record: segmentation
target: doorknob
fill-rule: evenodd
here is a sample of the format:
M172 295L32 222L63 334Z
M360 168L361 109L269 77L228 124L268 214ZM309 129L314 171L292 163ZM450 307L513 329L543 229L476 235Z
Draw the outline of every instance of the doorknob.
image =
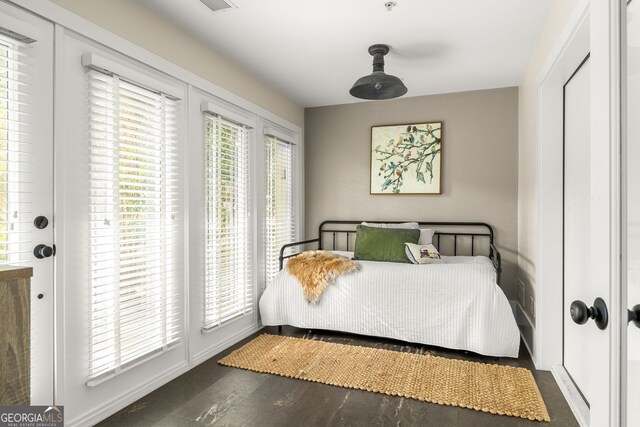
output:
M34 220L34 226L39 229L44 229L48 226L49 222L47 218L44 216L37 216Z
M35 257L39 259L47 258L53 256L51 255L55 255L55 247L51 247L43 244L39 244L34 248L33 252Z
M608 322L608 312L605 301L600 298L596 298L592 307L588 307L584 302L577 300L572 303L570 307L570 314L573 321L580 325L586 324L589 319L594 319L598 328L602 330L606 329Z
M628 310L628 322L633 322L633 323L636 327L640 328L640 304L634 306L631 310Z

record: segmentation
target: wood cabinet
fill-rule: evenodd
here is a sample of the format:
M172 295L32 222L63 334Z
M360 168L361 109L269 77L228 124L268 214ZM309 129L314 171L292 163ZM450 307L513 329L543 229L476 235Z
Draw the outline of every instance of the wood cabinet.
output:
M29 405L30 401L30 282L32 274L32 268L1 266L0 271L0 405Z

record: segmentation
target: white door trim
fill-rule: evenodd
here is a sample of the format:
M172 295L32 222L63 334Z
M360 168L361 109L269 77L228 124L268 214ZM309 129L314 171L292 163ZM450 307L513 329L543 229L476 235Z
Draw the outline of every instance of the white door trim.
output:
M593 383L599 390L603 404L591 404L591 425L621 426L622 421L620 415L620 382L621 342L622 324L626 322L626 307L623 312L620 305L621 299L621 169L620 165L621 121L621 22L622 11L626 4L626 0L610 1L591 0L592 102L591 132L592 140L601 143L601 160L607 161L609 169L594 197L607 200L610 208L606 216L602 218L601 242L604 251L611 257L607 261L609 268L608 274L592 279L598 281L609 282L608 292L602 296L609 308L609 327L599 335L590 350L598 353L601 369L594 370Z
M628 93L629 89L628 82L629 74L627 68L628 52L628 31L627 26L628 22L627 7L627 0L622 0L624 4L620 11L620 71L620 103L621 107L620 114L620 144L621 148L620 157L621 184L620 191L621 196L620 229L621 264L619 305L621 314L636 303L629 300L628 293L630 285L628 281L629 258L628 253L629 221L628 213L629 205L629 179L628 175L629 163L624 159L627 159L629 142L628 137L629 124L628 107ZM628 382L629 378L628 363L628 330L630 326L626 317L621 322L618 348L620 352L618 356L620 384L619 390L620 426L628 426ZM617 339L614 334L613 340Z
M62 59L64 54L63 45L59 41L64 37L64 28L54 23L54 81L53 88L54 94L53 98L54 104L54 152L53 156L54 172L54 218L64 218L63 200L65 196L63 187L58 184L64 181L64 157L59 155L56 144L64 140L65 135L62 124L64 119L64 98L61 94L64 84ZM64 322L65 296L64 287L56 284L65 283L64 268L54 268L54 293L54 380L53 403L60 406L63 402L64 390ZM58 248L63 250L56 255L58 266L64 262L65 234L64 221L58 221L54 229L54 240Z

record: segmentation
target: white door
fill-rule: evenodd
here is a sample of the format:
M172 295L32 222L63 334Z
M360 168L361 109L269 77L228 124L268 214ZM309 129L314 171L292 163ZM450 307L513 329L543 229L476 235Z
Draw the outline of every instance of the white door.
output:
M591 184L592 180L590 116L591 99L590 95L591 71L588 57L566 83L564 89L564 299L563 305L564 367L585 401L589 402L593 393L590 374L592 367L592 362L584 350L584 344L588 342L594 329L577 324L571 319L570 308L573 301L581 300L590 305L594 298L599 295L596 285L590 281L590 270L592 250L591 222Z
M565 288L563 303L565 331L573 341L564 340L564 355L574 355L566 367L588 402L588 415L583 423L594 427L619 426L620 422L618 408L620 384L618 366L619 349L618 334L621 317L619 306L620 274L620 174L619 164L620 132L619 44L620 38L619 20L621 7L626 0L612 1L589 0L590 57L587 63L589 74L589 116L577 122L571 111L565 110L565 126L574 130L565 128L565 181L569 181L568 174L574 174L573 184L567 183L566 191L575 188L583 198L580 204L572 205L576 212L565 218L565 226L571 221L579 221L587 228L583 230L573 229L574 235L583 231L582 239L587 249L575 245L568 247L565 234L565 256L573 258L574 262L580 256L586 257L578 264L565 264L565 268L583 269L584 273L574 272L573 280L577 282ZM580 174L588 183L574 181ZM570 322L566 316L572 307L573 311ZM578 130L581 126L589 129L588 133ZM577 250L579 254L568 254L568 250ZM565 204L572 199L565 194ZM572 100L565 98L565 107ZM580 164L573 163L577 159L582 159ZM574 108L584 108L574 104Z
M31 294L31 404L48 405L53 403L54 373L54 350L53 245L53 85L53 28L52 24L6 3L0 3L0 263L33 267ZM34 249L39 245L44 245L39 248L39 258L35 256Z
M618 333L622 318L619 307L620 271L620 214L619 125L620 89L618 80L620 27L616 24L623 1L581 0L575 3L574 9L548 60L549 72L543 71L538 93L538 199L540 208L537 213L540 230L537 275L541 298L536 318L540 326L536 341L542 344L536 351L537 362L556 360L564 366L554 366L553 373L582 426L618 426L619 356ZM603 320L606 304L609 320L608 325L601 321L600 328L592 318L594 303L598 297L604 302L596 317ZM591 56L569 81L577 66L589 51ZM575 301L573 317L569 311Z
M622 183L626 185L626 205L623 212L627 215L623 224L626 243L622 247L626 254L623 273L626 280L621 285L627 288L623 290L624 310L630 309L632 314L629 324L624 326L622 333L622 342L626 341L626 352L622 353L623 369L626 361L626 385L623 389L622 414L627 426L637 425L640 421L640 407L638 400L640 393L640 166L640 21L640 0L633 0L627 7L627 46L623 46L627 54L627 66L623 73L626 77L626 97L627 115L626 137L626 152L622 159L626 173Z
M584 424L596 427L617 426L619 422L615 408L619 381L615 356L617 349L612 331L617 328L619 316L616 291L619 286L619 170L617 164L619 122L616 115L619 92L612 74L616 64L613 53L616 40L612 17L617 13L615 3L592 0L590 4L590 57L565 88L564 132L565 146L564 244L563 351L565 368L579 392L573 399L576 408L583 408Z

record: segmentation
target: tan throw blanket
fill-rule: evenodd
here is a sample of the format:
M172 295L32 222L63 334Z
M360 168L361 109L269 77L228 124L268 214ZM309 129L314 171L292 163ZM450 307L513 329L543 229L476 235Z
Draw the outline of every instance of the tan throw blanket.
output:
M307 251L289 259L287 266L288 272L297 279L303 288L305 299L310 303L317 303L328 286L333 283L336 277L344 274L353 272L358 270L359 266L357 263L345 257L328 252L322 251Z

